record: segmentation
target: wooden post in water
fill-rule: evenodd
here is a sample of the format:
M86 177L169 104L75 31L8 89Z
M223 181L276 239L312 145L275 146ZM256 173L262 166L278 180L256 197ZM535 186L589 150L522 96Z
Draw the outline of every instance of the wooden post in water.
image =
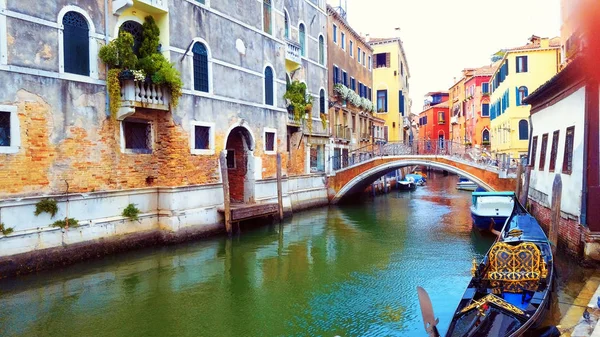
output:
M515 194L518 200L521 200L522 186L522 182L523 167L522 165L518 165L517 169L517 173L516 186Z
M231 218L230 203L230 193L228 177L227 158L227 151L223 150L220 155L220 162L222 181L223 185L224 201L224 207L225 227L228 235L232 234Z
M281 154L277 152L277 192L278 202L279 216L279 220L282 221L284 217L283 212L282 190L282 163Z
M528 194L530 182L531 170L532 168L528 165L525 169L524 186L519 200L522 205L526 206L528 198Z
M559 225L561 217L561 207L562 185L562 180L560 174L556 174L553 184L552 191L552 198L551 213L552 211L551 223L549 231L549 239L552 244L553 251L555 251L557 246L558 234Z

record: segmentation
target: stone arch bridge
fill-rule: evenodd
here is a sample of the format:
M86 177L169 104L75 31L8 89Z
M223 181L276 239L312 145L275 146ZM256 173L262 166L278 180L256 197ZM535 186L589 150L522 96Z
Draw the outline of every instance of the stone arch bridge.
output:
M327 166L329 170L328 179L328 195L331 203L336 203L348 196L361 192L379 178L388 173L403 167L426 166L436 168L460 175L470 180L486 190L493 191L515 191L517 187L517 176L516 172L519 164L507 159L501 163L492 162L488 152L475 148L470 148L448 142L432 144L414 142L410 144L398 143L392 143L373 145L345 154L330 157Z

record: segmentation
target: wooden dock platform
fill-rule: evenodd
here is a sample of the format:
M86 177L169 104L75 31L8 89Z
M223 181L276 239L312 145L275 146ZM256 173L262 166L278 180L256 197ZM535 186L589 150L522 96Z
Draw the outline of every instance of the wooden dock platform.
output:
M277 215L279 211L279 207L277 203L244 204L240 204L232 203L230 206L230 222L236 222L262 217ZM219 207L217 212L225 213L225 208Z

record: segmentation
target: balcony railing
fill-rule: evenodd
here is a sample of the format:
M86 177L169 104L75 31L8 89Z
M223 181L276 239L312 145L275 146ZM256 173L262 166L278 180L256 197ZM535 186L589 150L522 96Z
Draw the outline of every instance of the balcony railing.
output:
M337 139L349 141L351 140L351 129L345 126L341 125L336 125L334 129L335 129L335 136Z
M292 42L288 40L287 42L286 40L286 60L290 61L297 64L301 64L301 54L300 45L294 42Z
M135 112L135 108L139 107L143 108L168 111L170 104L170 91L166 86L131 80L121 80L121 107L118 113L117 119L122 120L131 115Z

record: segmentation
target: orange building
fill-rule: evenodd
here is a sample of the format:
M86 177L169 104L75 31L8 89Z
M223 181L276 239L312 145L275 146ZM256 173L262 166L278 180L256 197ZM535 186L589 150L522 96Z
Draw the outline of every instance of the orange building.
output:
M493 65L481 67L474 70L471 77L465 81L465 91L466 101L464 105L465 109L464 120L464 124L465 136L464 134L465 143L476 147L485 146L489 147L490 143L490 93L489 80L497 68L499 63Z
M436 92L431 92L427 94L423 110L419 115L418 131L418 139L421 141L426 142L428 149L433 150L445 147L446 143L449 139L449 101L448 103L449 95L447 91L440 91Z

